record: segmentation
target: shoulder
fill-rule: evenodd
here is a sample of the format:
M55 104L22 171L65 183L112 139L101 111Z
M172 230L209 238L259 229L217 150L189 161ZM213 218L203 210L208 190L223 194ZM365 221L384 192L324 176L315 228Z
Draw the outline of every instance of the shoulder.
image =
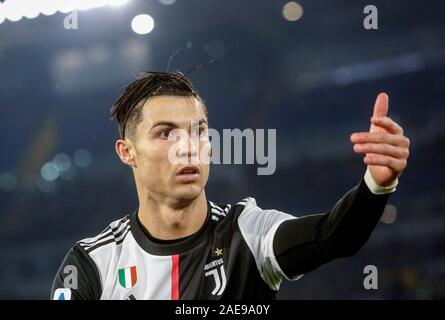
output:
M219 204L209 201L209 208L211 212L211 218L214 223L229 222L229 221L236 225L245 224L250 224L253 222L256 224L264 225L264 223L268 225L283 221L288 219L295 218L295 217L286 213L273 209L264 209L259 206L255 198L251 197L247 197L232 204Z
M259 206L256 199L252 197L247 197L234 204L229 211L232 219L237 224L240 229L247 231L255 229L257 231L265 232L270 231L270 228L277 226L286 220L297 218L290 214L274 209L264 209Z
M211 215L211 219L215 222L219 222L224 220L231 219L229 220L237 219L246 208L256 207L256 203L255 199L251 197L247 197L237 202L230 204L221 204L210 201L208 201Z
M109 224L102 232L95 236L86 238L81 240L76 243L76 246L84 250L87 254L91 254L94 251L98 249L107 245L117 245L121 244L127 235L129 231L130 227L130 214L120 219L114 221Z

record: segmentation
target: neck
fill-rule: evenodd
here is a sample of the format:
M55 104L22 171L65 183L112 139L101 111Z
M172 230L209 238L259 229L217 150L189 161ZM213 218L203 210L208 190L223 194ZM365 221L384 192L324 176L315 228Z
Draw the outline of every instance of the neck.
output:
M139 220L152 236L161 240L170 240L177 239L189 236L197 232L205 222L207 214L207 204L204 189L197 198L179 203L177 202L161 202L149 196L140 198L140 203L138 212Z

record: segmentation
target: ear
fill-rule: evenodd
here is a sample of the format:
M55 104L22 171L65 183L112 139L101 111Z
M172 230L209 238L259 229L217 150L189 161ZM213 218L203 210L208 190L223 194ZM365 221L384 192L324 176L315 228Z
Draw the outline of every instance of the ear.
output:
M137 159L134 145L133 145L132 141L120 139L116 141L115 146L115 150L120 159L123 163L132 167L137 167Z

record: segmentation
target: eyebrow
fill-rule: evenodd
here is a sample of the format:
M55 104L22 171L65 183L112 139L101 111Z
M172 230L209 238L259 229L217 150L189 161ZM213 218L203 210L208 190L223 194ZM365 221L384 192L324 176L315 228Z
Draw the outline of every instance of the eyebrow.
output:
M158 126L163 126L161 125L168 126L176 128L179 128L179 125L176 123L171 121L167 121L161 120L156 122L151 126L150 130ZM203 118L204 119L199 120L198 125L204 124L208 124L207 120Z

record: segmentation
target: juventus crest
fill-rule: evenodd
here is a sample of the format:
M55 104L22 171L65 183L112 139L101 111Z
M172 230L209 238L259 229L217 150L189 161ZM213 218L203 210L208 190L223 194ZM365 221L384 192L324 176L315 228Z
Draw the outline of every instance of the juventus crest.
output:
M215 286L211 294L215 296L221 296L226 286L227 281L222 257L217 260L215 260L205 265L204 269L205 273L204 272L205 277L213 277L215 284ZM214 252L218 255L222 255L222 249L218 249Z

